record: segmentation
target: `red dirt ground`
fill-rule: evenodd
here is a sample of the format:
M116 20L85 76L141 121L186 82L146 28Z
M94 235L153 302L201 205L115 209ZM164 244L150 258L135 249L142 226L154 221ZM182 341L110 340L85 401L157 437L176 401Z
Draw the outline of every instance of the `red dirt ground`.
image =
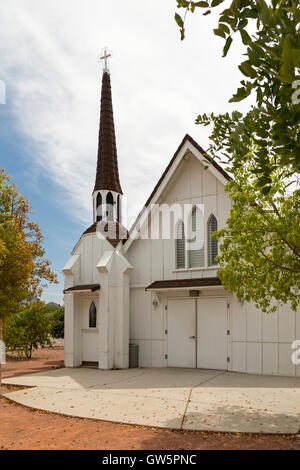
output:
M54 349L45 348L33 352L31 360L25 358L21 358L7 354L6 359L7 363L3 367L3 378L14 377L20 375L38 372L54 368L63 367L64 363L64 351L63 347L57 347Z
M293 449L295 437L291 436L208 433L183 431L176 431L90 420L70 417L29 409L0 397L0 449L21 450L25 449L68 450L80 449L111 450L115 449L128 450L134 449L155 450L243 449ZM47 349L36 351L32 360L19 360L15 358L7 358L8 362L4 367L4 377L11 377L26 373L36 372L61 366L63 358L63 348L51 350Z

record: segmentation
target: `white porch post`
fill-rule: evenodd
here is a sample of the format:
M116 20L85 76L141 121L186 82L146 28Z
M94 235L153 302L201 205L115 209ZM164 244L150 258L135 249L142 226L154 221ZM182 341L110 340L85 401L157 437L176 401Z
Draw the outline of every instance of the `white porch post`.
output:
M109 300L108 273L100 273L100 283L101 287L99 295L99 369L110 369L112 366L112 361L110 357L109 338L110 334L109 319Z
M73 293L65 294L65 327L64 350L64 361L66 367L76 367L80 366L80 339L79 335L80 331L80 319L75 307L75 299Z

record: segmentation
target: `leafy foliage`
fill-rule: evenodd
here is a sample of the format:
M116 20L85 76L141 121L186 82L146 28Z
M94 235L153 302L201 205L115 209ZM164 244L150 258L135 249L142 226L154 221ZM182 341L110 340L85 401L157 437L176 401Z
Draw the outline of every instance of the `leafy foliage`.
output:
M4 339L7 351L24 355L28 358L31 358L32 352L41 347L51 347L52 345L50 337L50 322L47 317L47 310L45 304L42 302L33 302L18 313L9 317L5 320Z
M214 235L222 241L219 261L221 268L218 273L226 289L249 301L254 301L264 312L275 309L274 300L285 303L289 301L294 310L299 303L300 260L299 199L300 194L297 176L300 166L300 6L298 0L272 0L267 3L263 0L212 0L205 2L177 0L177 7L186 9L182 22L177 18L183 40L185 33L185 18L188 12L203 9L203 16L211 13L214 8L222 4L218 24L213 33L224 40L223 57L227 56L236 34L245 46L245 60L238 66L244 77L230 102L239 102L254 94L256 102L245 115L238 111L218 115L210 114L199 115L195 123L206 126L212 124L213 128L207 153L214 158L222 158L235 178L226 185L234 204L225 228Z
M51 321L51 335L53 338L60 339L64 338L64 308L59 308L53 313Z
M272 0L269 5L263 0L213 0L209 2L198 2L177 0L177 7L185 9L184 20L177 13L177 23L181 30L181 37L184 38L184 21L187 12L204 9L204 16L220 4L226 3L227 8L220 12L218 26L213 33L225 40L223 56L227 55L236 32L246 48L245 54L246 58L238 67L245 78L241 81L241 85L229 101L236 102L243 100L253 93L256 99L256 105L244 116L238 112L216 116L212 114L198 117L196 123L207 125L213 123L214 130L210 138L212 142L207 152L216 158L221 150L226 159L236 167L244 164L252 141L256 144L254 152L255 165L253 169L262 186L269 186L269 177L279 168L290 168L291 173L300 169L300 30L299 26L300 16L300 3L296 0ZM250 33L256 28L255 34Z
M300 190L296 189L288 193L286 186L292 183L274 173L269 181L270 189L266 194L262 194L260 184L253 175L254 158L252 152L244 165L235 171L234 179L229 182L226 187L233 202L233 206L228 219L226 228L215 233L214 237L221 240L220 254L217 259L221 268L218 273L225 289L236 293L239 298L255 302L257 307L269 312L275 310L274 299L282 303L290 302L291 308L295 311L300 301L299 289L300 280Z
M10 182L3 169L0 172L0 319L3 319L9 315L18 311L22 301L36 295L40 294L43 287L42 281L56 282L56 275L50 270L50 262L44 259L43 237L37 224L30 221L30 210L28 202L24 198L18 191L16 186Z

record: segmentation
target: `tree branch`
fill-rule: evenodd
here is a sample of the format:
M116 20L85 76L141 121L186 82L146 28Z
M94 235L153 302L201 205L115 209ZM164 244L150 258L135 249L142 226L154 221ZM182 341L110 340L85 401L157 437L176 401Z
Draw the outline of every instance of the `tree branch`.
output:
M285 266L281 266L279 265L270 258L264 253L261 251L259 251L265 259L269 261L276 269L281 269L294 273L299 273L300 275L300 270L291 268Z

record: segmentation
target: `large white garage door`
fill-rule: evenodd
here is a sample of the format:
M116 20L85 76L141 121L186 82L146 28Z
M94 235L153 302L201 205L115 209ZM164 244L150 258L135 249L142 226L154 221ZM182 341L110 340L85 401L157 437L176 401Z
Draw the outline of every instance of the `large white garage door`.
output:
M227 360L228 352L227 348L228 343L227 328L228 330L227 298L205 298L201 299L173 299L168 301L167 332L168 367L180 367L216 369L227 370L228 366Z

